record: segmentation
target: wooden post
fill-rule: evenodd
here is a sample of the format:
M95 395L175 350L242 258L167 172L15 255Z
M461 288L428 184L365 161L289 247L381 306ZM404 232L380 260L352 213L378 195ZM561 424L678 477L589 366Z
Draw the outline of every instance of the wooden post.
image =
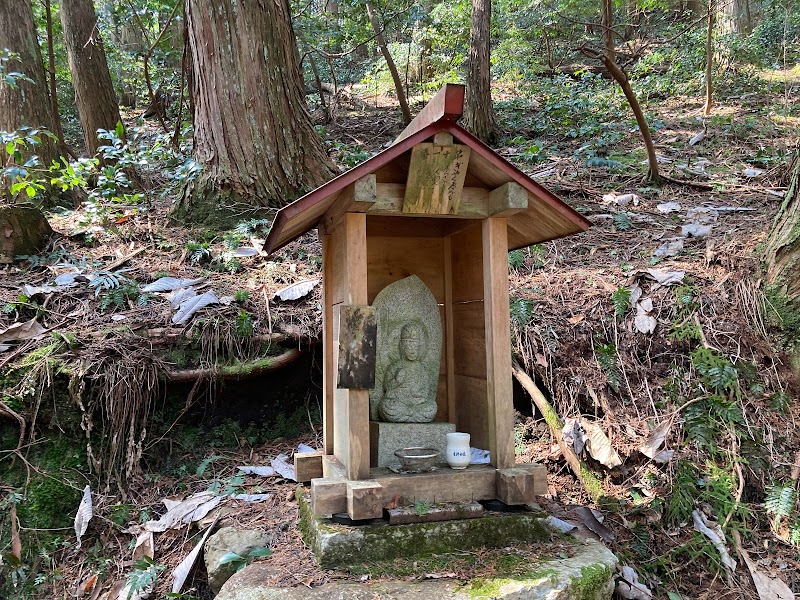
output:
M334 454L334 396L333 373L333 315L332 305L334 297L333 286L332 242L331 235L321 235L322 249L323 287L323 389L323 446L324 454L329 455Z
M515 462L513 438L513 402L508 281L508 261L507 222L505 218L492 217L482 222L483 267L484 281L484 318L486 338L487 397L490 461L497 469L511 468Z
M341 439L345 448L337 449L337 456L345 465L348 480L369 479L370 458L369 445L369 391L365 389L337 389L335 392L340 409L337 413L336 426L346 428ZM340 232L344 235L342 263L343 275L343 300L345 304L356 305L364 305L368 303L367 288L366 217L365 213L345 213ZM336 339L335 360L338 364L338 338ZM331 373L331 379L338 370L338 366Z
M455 396L455 361L453 311L452 250L451 239L449 236L444 238L443 243L444 284L445 344L446 377L447 399L447 421L451 423L457 423Z

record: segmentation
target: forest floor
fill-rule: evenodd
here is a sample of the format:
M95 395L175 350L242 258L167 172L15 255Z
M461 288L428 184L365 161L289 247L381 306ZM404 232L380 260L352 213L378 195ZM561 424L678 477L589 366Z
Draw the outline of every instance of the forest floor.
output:
M762 290L758 249L786 190L786 159L798 134L800 73L779 71L760 74L741 91L728 91L705 119L700 97L670 95L645 102L663 171L672 178L658 187L645 182L644 149L618 92L602 80L557 100L557 87L577 85L569 79L538 90L497 89L502 136L497 151L558 194L594 224L587 233L510 253L512 323L516 355L564 419L582 417L604 430L622 463L611 469L587 457L604 486L605 541L660 598L759 598L745 565L726 575L718 550L692 526L694 509L742 534L742 545L758 568L800 592L798 549L790 543L794 505L779 519L765 507L769 484L795 487L800 471L797 386L779 339L780 307ZM252 222L224 235L171 223L167 214L175 196L158 194L165 182L154 168L144 180L149 187L147 210L119 208L101 223L89 220L83 208L48 216L58 235L47 253L25 265L0 267L0 329L36 318L45 331L0 353L0 379L13 406L37 422L15 452L16 438L3 431L3 453L28 466L27 482L40 476L67 481L69 522L18 575L37 581L21 597L99 597L132 573L132 546L144 522L162 513L164 498L182 498L209 488L231 492L200 524L213 520L271 532L276 586L313 586L339 579L363 580L366 574L321 571L299 537L294 483L281 477L241 476L236 466L267 464L281 453L291 454L299 443L320 446L318 370L314 349L321 330L319 285L292 301L279 301L277 291L319 278L320 246L312 232L269 257L236 249L259 246L266 224ZM515 391L517 458L547 464L549 493L541 505L555 516L580 523L572 508L592 504L591 497L567 466L545 423L520 388ZM353 165L388 145L403 127L389 102L366 97L355 105L342 100L324 131L332 152L343 167ZM235 365L262 353L283 354L302 347L307 360L296 362L290 384L274 391L281 374L253 388L185 383L158 385L159 373L212 368L218 356ZM48 407L66 396L82 427L103 434L89 459L114 476L99 480L84 467L46 466L33 459L61 428L80 440L84 432L64 426ZM200 293L213 290L219 298L181 328L172 325L173 308L163 295L140 287L166 276L206 280L195 285ZM200 539L198 530L189 526L155 535L156 597L164 597L172 584L169 575ZM121 285L97 283L97 292L82 284L47 293L23 286L49 286L58 275L104 271L123 277ZM68 527L85 484L93 488L94 518L78 547ZM488 575L498 565L491 552L475 551L461 564L441 569L463 579ZM127 407L125 417L93 423L84 407L108 410L129 393L147 408ZM200 598L210 598L201 559L185 588ZM640 451L660 425L667 453L649 459ZM156 419L142 446L118 441L140 436L145 417ZM86 393L68 385L78 373L102 392ZM269 495L263 502L246 503L230 498L232 492ZM0 489L25 491L25 480L7 477ZM437 566L426 563L405 578L424 578ZM21 537L28 546L40 539L34 524ZM267 392L275 406L252 408ZM10 544L8 520L3 520L0 540ZM729 535L726 548L736 557L738 545ZM157 134L148 124L141 139Z

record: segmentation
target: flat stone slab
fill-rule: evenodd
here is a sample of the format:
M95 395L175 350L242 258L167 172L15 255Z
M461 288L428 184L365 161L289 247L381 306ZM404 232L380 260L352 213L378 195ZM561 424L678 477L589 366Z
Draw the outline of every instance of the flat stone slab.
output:
M268 562L251 564L228 580L215 600L428 600L432 599L443 600L604 600L612 598L617 557L600 543L591 540L584 543L576 541L574 557L566 559L554 559L537 566L537 570L529 575L511 579L486 579L470 582L447 580L410 582L406 581L379 581L360 584L352 583L329 584L311 589L303 587L291 588L270 588L259 585L259 574Z
M446 434L456 432L456 425L452 423L441 422L421 423L393 423L370 421L370 432L371 467L387 467L399 464L399 459L393 454L397 450L408 447L427 447L436 449L440 452L441 462L445 460L447 443Z

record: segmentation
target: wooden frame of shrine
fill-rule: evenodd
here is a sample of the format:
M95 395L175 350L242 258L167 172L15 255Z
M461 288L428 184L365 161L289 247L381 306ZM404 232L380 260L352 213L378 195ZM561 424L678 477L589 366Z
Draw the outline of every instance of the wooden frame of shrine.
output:
M381 517L385 503L443 502L499 499L508 504L526 504L547 490L545 467L515 463L509 302L508 251L584 231L591 224L566 204L455 123L463 112L464 86L447 84L387 149L278 211L265 247L270 254L316 226L323 246L324 448L320 452L295 455L297 481L311 481L312 508L319 515L347 512L353 520ZM489 450L490 463L456 471L445 466L433 472L408 475L375 466L370 437L369 389L358 385L359 378L369 380L369 360L364 374L346 364L353 341L345 323L352 323L353 310L371 305L378 293L388 285L411 275L416 275L429 287L440 309L443 339L435 421L454 423L458 431L471 433L472 446ZM346 371L355 382L342 383L341 375Z

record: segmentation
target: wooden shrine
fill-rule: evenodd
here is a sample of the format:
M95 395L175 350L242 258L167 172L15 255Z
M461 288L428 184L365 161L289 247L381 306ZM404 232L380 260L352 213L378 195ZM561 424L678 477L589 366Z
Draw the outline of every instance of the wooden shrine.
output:
M413 504L417 500L436 502L499 499L508 504L525 504L547 491L546 474L543 466L515 464L508 273L508 251L584 231L590 222L455 123L463 112L464 86L447 84L388 148L279 211L265 244L270 254L316 226L323 245L324 447L321 452L296 455L298 481L311 481L312 508L319 515L347 512L352 519L380 518L385 504L394 501ZM385 286L414 274L432 291L442 319L442 354L434 421L453 423L458 431L471 433L471 446L488 450L491 463L456 472L445 465L434 472L408 475L371 464L369 373L346 364L353 337L347 327L360 327L359 307L369 307Z

